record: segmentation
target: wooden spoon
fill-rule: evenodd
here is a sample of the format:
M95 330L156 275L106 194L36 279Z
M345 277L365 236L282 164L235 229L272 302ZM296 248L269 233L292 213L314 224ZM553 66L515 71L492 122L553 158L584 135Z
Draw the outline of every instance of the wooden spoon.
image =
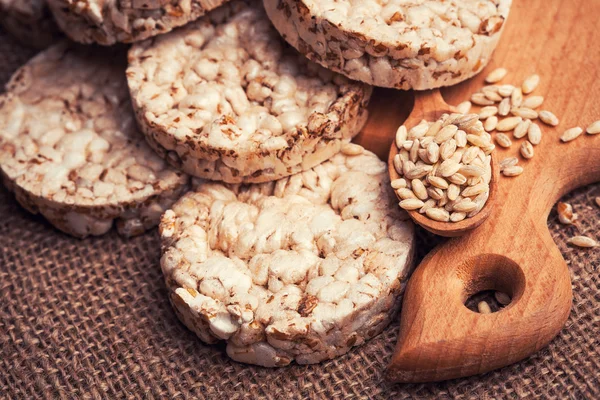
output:
M413 221L429 231L438 235L448 237L454 237L462 235L480 226L488 217L492 211L497 197L497 184L499 176L499 170L495 154L492 152L492 178L490 184L490 194L487 203L479 213L473 217L465 219L459 222L441 222L433 220L422 214L417 211L410 211L409 214ZM442 114L453 112L451 107L445 102L438 89L430 91L415 92L414 106L410 115L404 124L409 129L417 125L421 120L436 121ZM389 154L388 161L388 167L391 180L401 178L394 167L393 160L398 151L395 143L392 143Z

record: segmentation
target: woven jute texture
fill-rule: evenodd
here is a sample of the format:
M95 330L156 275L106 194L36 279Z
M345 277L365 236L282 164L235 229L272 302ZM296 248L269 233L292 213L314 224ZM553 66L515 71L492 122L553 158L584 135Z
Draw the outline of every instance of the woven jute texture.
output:
M0 398L92 398L97 399L132 398L268 399L443 398L475 399L522 398L549 398L600 399L600 250L584 251L566 247L565 240L575 233L575 228L559 226L555 213L550 214L549 227L569 265L574 291L574 304L568 323L557 338L546 348L525 361L485 375L436 384L394 385L383 380L382 371L388 362L397 337L397 322L366 344L335 360L312 366L295 366L271 370L239 364L228 360L222 347L204 345L177 320L169 305L159 266L159 241L156 231L126 241L112 232L105 236L81 241L59 233L41 218L30 215L19 206L5 189L0 190ZM581 217L579 229L597 235L600 231L600 209L592 203L594 196L600 196L600 184L578 190L567 197ZM4 84L12 72L34 53L18 46L0 32L0 83ZM439 240L420 231L419 252L421 258Z

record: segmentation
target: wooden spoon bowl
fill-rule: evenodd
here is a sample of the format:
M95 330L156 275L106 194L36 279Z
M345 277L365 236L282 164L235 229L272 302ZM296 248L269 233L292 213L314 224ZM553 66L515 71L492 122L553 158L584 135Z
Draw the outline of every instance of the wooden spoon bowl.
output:
M491 163L492 171L492 178L490 182L490 194L487 202L481 211L476 215L458 222L441 222L431 219L417 211L410 211L408 212L413 221L427 230L438 235L448 237L453 237L460 236L480 226L489 216L493 208L497 198L497 184L499 177L499 170L495 152L492 152L492 159ZM415 98L413 110L404 124L409 129L417 125L421 120L434 121L440 118L442 114L453 112L451 107L445 102L441 95L439 90L435 90L420 92L415 92ZM388 162L388 168L391 181L401 178L394 166L393 160L399 150L393 142L389 151Z

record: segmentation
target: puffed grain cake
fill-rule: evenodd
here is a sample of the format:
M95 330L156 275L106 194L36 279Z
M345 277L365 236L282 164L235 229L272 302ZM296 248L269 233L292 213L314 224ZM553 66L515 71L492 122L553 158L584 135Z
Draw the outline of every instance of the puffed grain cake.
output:
M231 185L207 181L186 195L164 214L160 225L163 253L161 264L172 304L180 320L206 343L226 342L228 356L237 361L271 367L287 365L293 361L302 364L317 363L343 354L381 332L399 310L399 303L412 266L414 226L398 208L389 181L386 165L372 153L365 151L358 155L348 156L340 153L317 167L274 182L245 185Z
M402 89L422 90L455 84L471 77L481 71L489 61L498 41L510 8L511 0L389 0L264 0L264 4L271 21L286 40L310 59L326 67L349 77L372 85Z
M272 181L311 168L339 152L342 145L358 133L367 120L366 108L372 89L366 85L350 81L307 60L284 42L272 27L259 1L233 1L178 30L134 45L129 53L128 80L139 124L153 148L172 164L197 177L231 183Z
M60 32L49 10L46 0L0 0L0 24L9 33L23 44L27 46L42 49L48 46L60 39Z
M175 28L194 20L229 0L48 0L54 15L60 27L72 40L86 44L95 43L103 45L110 45L120 42L130 43L168 32Z
M125 51L70 45L64 42L53 46L39 54L16 72L0 97L0 165L3 181L9 190L13 191L21 205L34 214L40 213L57 228L76 237L105 234L115 222L119 232L126 236L136 235L158 224L161 214L178 199L187 186L189 178L184 174L169 168L148 146L136 127L125 80Z

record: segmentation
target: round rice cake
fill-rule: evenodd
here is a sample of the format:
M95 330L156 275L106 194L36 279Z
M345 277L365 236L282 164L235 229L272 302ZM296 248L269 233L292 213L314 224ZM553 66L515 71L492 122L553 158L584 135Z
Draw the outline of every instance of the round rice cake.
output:
M101 0L48 0L56 20L60 27L72 40L86 44L95 43L103 45L110 45L120 42L130 43L168 32L175 28L194 20L229 0Z
M284 42L272 27L259 1L233 1L176 31L134 45L129 53L128 81L138 122L152 147L173 165L196 177L233 183L263 182L275 180L314 167L339 152L341 145L359 133L367 118L366 108L372 89L366 85L350 81L307 60Z
M512 0L390 0L264 0L266 11L276 28L288 42L310 59L328 68L354 79L378 86L394 88L423 90L456 84L479 73L488 63L500 37Z
M315 363L338 356L380 333L399 310L399 302L411 270L414 238L414 228L407 215L398 208L389 181L386 164L358 145L348 144L347 155L340 153L317 167L274 182L245 185L234 185L206 182L187 194L164 214L159 227L163 251L161 264L172 304L180 320L206 343L226 341L228 355L234 360L268 367L283 366L295 361L301 364Z
M0 0L0 25L21 43L27 46L41 49L47 47L59 39L60 33L50 12L46 0Z
M34 214L40 213L57 228L76 237L105 234L116 220L117 231L126 236L137 235L157 225L163 212L173 204L187 187L189 179L186 175L172 169L146 145L143 135L137 129L125 80L126 52L59 43L44 51L18 70L7 85L7 92L0 96L0 165L3 181L10 191L14 191L20 204Z

